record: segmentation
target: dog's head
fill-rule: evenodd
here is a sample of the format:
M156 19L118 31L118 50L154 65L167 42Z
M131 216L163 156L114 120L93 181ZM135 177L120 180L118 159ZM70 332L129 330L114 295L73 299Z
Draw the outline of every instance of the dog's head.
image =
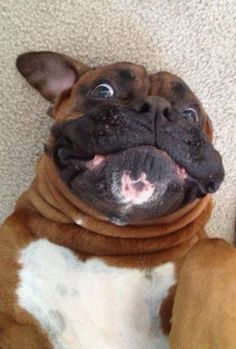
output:
M47 148L47 152L54 162L61 177L70 190L84 202L116 224L137 224L148 222L176 211L194 200L217 190L224 177L224 172L220 156L211 143L211 132L210 121L199 100L185 83L179 78L166 72L149 75L143 66L124 62L96 68L90 68L67 56L51 52L29 52L18 57L17 66L22 75L47 99L54 104L50 112L55 119Z

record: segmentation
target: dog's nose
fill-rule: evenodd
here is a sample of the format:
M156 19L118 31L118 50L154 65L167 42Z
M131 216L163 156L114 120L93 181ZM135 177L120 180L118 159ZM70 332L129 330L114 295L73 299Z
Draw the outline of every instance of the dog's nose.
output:
M208 192L210 193L214 193L219 189L221 182L219 181L210 181L208 184Z
M173 110L169 102L164 99L160 97L154 96L149 96L144 99L137 101L133 104L132 104L131 108L138 113L142 113L140 114L147 113L152 112L152 113L164 116L166 118L170 121L174 120L174 115Z

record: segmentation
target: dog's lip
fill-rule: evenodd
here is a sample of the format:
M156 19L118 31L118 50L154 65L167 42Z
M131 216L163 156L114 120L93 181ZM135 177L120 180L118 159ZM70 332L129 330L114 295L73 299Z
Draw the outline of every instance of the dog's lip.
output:
M79 158L74 156L67 159L78 171L79 172L88 170L89 171L98 170L106 164L106 161L108 161L115 156L126 151L131 149L136 150L136 149L141 147L145 147L145 145L143 146L135 147L131 147L124 150L113 152L110 153L105 155L103 154L96 154L92 157L88 159ZM170 157L166 152L162 150L152 146L152 149L156 151L157 152L157 156L165 156L169 158L175 164L176 170L178 177L185 180L189 175L188 174L184 168L175 162L175 160ZM64 161L65 159L65 154L66 150L63 148L58 147L57 154L59 158L63 158ZM150 145L146 146L150 147Z
M99 155L97 154L90 160L85 161L85 164L86 168L92 170L98 167L102 164L103 164L106 159L107 159L107 155Z
M136 149L140 147L150 146L151 145L141 145L143 146L133 147L127 148L127 149L109 153L110 154L96 154L92 157L86 159L77 157L73 153L73 155L68 156L68 158L65 157L67 149L62 147L58 147L56 151L56 158L60 158L63 154L63 159L69 162L70 166L73 166L77 172L74 176L81 174L88 171L90 172L95 171L100 172L106 165L107 161L111 160L115 156L121 153L131 149ZM151 146L157 153L161 153L168 157L173 162L175 166L175 170L178 177L181 181L188 183L187 186L191 193L194 186L198 193L198 197L204 197L208 192L204 186L199 179L194 177L188 173L186 169L175 161L168 153L158 148ZM59 164L59 167L65 168L68 164L63 166L63 164ZM58 164L60 160L57 159L56 162ZM218 189L213 188L212 192Z
M127 149L109 153L110 154L96 154L92 157L86 159L77 157L73 153L72 157L69 151L67 156L67 149L63 147L58 147L56 151L57 165L60 161L63 168L63 160L69 161L70 165L74 166L74 167L78 172L78 174L85 171L95 171L95 170L99 171L106 163L112 157L117 155L122 152L132 149L136 149L140 147L145 147L144 145L140 146L127 148ZM206 190L199 180L188 173L184 167L179 164L166 152L153 146L151 147L156 150L159 155L161 153L168 157L174 163L176 168L176 172L179 178L183 180L187 180L193 183L198 186L199 192L203 195L207 194ZM217 190L215 187L212 191L213 192ZM151 145L146 145L147 147Z
M139 148L147 146L147 147L151 147L149 146L151 145L140 145L142 146L134 147L130 147L123 150L107 153L109 154L94 154L94 156L89 158L83 158L77 157L75 154L71 155L70 153L65 147L61 146L58 147L55 153L57 158L62 164L65 160L69 162L77 168L87 170L85 169L92 170L98 167L102 164L104 164L104 161L109 159L109 158L131 149L135 150ZM151 146L154 150L155 149L158 155L163 154L172 160L175 164L178 172L180 176L185 176L187 173L183 166L177 164L175 160L166 152L165 151L153 146Z

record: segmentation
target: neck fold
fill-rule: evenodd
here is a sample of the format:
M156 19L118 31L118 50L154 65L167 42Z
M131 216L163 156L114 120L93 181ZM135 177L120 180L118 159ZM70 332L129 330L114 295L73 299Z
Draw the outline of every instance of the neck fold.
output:
M71 249L85 257L99 256L111 264L133 267L150 266L182 258L198 239L205 237L204 227L210 216L212 208L211 200L209 195L192 203L178 212L158 220L155 224L142 226L127 226L119 227L107 221L95 211L85 205L69 191L59 176L53 163L49 157L43 155L38 164L37 175L30 188L17 202L16 211L23 211L27 218L28 224L32 233L39 238L46 238L53 242Z

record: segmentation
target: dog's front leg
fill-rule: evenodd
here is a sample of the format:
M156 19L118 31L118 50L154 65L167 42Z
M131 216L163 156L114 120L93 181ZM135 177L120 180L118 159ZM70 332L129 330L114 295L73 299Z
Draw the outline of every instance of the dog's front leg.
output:
M170 336L170 348L173 349L235 349L236 343L236 249L224 241L219 239L206 239L197 243L187 256L180 273L179 281L173 310L172 325Z

